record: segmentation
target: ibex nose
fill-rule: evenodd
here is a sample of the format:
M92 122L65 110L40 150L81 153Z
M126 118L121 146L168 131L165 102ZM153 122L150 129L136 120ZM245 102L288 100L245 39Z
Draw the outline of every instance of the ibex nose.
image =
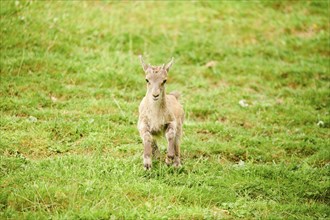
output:
M159 96L159 94L155 94L157 95L153 94L154 99L155 98L158 98Z

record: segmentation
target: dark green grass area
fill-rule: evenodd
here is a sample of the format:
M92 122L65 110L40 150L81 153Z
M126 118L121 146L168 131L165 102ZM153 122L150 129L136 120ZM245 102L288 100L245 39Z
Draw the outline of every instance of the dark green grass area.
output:
M330 54L329 1L264 1L260 2L232 1L159 2L77 1L0 1L0 165L0 219L260 219L328 219L330 198L330 114ZM175 57L175 63L169 74L167 91L180 90L185 111L184 133L181 146L183 167L176 169L165 166L166 142L161 142L161 160L153 162L153 169L149 172L143 171L142 158L143 146L137 130L138 106L145 93L145 79L137 57L142 53L148 63L159 65ZM241 106L242 99L247 106Z

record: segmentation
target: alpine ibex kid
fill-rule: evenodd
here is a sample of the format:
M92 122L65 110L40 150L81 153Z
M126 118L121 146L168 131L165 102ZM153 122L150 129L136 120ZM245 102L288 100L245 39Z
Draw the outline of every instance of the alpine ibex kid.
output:
M159 153L155 137L161 135L165 135L168 143L166 162L169 166L172 162L175 167L181 166L180 157L180 148L179 143L182 132L182 128L184 117L184 113L182 105L179 102L179 94L174 92L167 95L165 92L165 87L169 70L173 63L173 59L168 63L161 66L155 66L147 65L140 55L140 59L144 72L147 85L147 92L140 104L139 109L138 129L144 145L144 153L143 158L144 168L147 170L151 169L152 163L152 155L157 156Z

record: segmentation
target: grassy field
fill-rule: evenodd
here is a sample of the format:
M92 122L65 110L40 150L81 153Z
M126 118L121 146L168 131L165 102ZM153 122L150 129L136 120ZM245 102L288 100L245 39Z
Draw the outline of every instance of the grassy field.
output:
M0 95L0 219L250 219L330 219L330 185L330 96L329 1L278 1L248 2L244 1L172 2L43 1L2 1L0 3L1 50ZM166 141L161 144L162 159L154 162L151 172L144 171L142 161L143 146L136 128L139 102L146 92L144 74L137 58L141 53L150 64L162 64L174 56L175 62L169 75L167 91L179 90L182 94L186 118L181 148L183 167L178 169L165 166Z

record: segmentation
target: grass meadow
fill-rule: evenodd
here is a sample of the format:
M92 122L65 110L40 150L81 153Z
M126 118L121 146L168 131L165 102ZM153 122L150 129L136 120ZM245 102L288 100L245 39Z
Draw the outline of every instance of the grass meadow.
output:
M329 1L130 1L12 1L0 0L0 66L0 219L276 219L330 219L330 186L330 89ZM181 92L185 113L184 133L181 145L183 168L175 169L165 165L166 141L161 142L161 160L153 162L153 169L149 172L144 171L142 161L143 146L137 130L138 106L146 91L144 75L138 59L138 54L143 54L147 62L157 65L167 62L173 55L175 62L169 74L167 92L176 90Z

